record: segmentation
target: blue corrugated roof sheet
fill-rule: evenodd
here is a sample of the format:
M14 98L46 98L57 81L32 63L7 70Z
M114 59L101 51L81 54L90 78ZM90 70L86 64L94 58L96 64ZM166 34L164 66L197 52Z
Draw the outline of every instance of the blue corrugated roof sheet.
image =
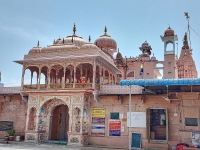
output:
M179 85L200 85L200 78L182 78L178 79L143 79L127 80L121 80L120 82L120 86L139 85L137 86L162 86Z

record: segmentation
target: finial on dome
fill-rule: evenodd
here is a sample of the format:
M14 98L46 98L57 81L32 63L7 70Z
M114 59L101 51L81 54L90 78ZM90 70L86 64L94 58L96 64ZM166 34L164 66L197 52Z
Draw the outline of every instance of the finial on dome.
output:
M119 47L118 49L118 54L119 52Z
M64 37L63 39L63 45L64 43Z
M183 41L183 48L185 49L189 49L187 37L187 33L185 33Z
M90 42L91 40L90 34L89 37L88 41Z
M55 40L54 38L53 44L55 44Z
M107 35L107 27L105 25L104 34Z
M41 46L40 45L40 43L38 39L37 47Z
M73 28L74 36L76 31L76 26L74 22L74 26Z

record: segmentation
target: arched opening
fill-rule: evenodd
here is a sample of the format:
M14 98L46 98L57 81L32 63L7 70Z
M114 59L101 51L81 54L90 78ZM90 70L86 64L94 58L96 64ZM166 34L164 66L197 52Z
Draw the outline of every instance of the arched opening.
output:
M31 71L28 69L25 70L24 79L24 85L28 85L31 84Z
M28 130L35 130L36 122L36 107L35 109L34 107L30 109L29 118L28 126Z
M69 120L68 107L69 106L61 104L63 105L56 106L52 111L53 111L52 114L52 118L51 135L51 140L55 140L64 141L68 140L67 131L68 133L69 127Z
M134 79L134 71L129 71L127 74L127 79Z
M100 82L100 68L97 64L96 69L96 84L99 84Z
M163 64L158 63L157 65L156 63L156 68L154 70L154 79L163 79L164 77L164 68Z
M173 51L173 45L171 41L169 41L165 44L167 44L166 47L166 51Z

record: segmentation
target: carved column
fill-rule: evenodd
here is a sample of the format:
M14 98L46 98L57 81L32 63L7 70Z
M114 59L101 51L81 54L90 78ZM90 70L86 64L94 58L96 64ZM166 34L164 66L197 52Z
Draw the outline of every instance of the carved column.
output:
M48 66L47 79L48 79L47 84L47 89L50 89L50 68Z
M33 72L31 69L31 83L29 84L33 85L32 84Z
M38 89L40 89L40 84L41 72L41 68L39 66L39 71L38 78L37 82L38 80L37 85Z
M66 88L65 87L66 79L66 63L64 66L63 72L64 70L64 78L62 80L62 89Z
M25 71L25 67L23 65L22 72L21 84L21 88L24 89L24 77Z
M96 72L96 61L94 59L93 68L93 79L92 88L96 89L95 88L95 86Z
M76 75L76 65L74 65L74 79L73 84L73 88L75 88Z
M99 79L100 77L99 81L99 84L103 83L102 82L102 67L99 67L99 71L100 69L99 74Z

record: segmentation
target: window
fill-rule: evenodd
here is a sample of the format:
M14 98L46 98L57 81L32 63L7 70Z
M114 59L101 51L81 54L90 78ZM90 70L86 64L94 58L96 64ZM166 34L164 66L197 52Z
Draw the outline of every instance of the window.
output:
M110 119L119 119L119 112L111 112L110 115Z
M168 67L171 67L171 62L168 62Z
M173 72L168 72L168 75L171 75L172 73Z
M196 118L185 118L185 126L198 126L198 119Z

